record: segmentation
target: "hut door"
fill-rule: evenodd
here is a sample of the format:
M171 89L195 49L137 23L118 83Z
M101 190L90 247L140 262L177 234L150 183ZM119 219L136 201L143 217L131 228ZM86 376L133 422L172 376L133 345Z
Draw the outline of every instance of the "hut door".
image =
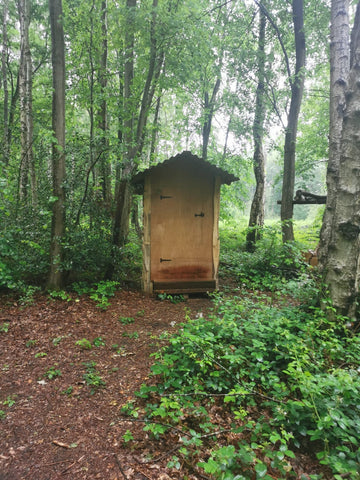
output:
M154 283L154 290L167 289L171 283L175 289L188 285L189 289L196 284L212 281L214 277L213 268L212 238L213 232L213 200L214 188L212 176L195 171L191 172L173 167L158 173L152 182L151 223L151 279Z

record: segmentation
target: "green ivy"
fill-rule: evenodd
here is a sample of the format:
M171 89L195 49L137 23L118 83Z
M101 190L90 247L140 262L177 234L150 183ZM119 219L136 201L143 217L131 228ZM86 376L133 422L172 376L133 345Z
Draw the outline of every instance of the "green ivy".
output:
M147 399L145 429L157 438L173 428L181 431L184 450L176 456L178 460L183 455L189 461L198 457L204 441L219 429L211 413L214 402L222 401L222 407L231 419L231 429L238 437L236 444L219 446L214 442L208 460L199 462L198 466L218 480L233 479L271 478L270 473L276 471L279 478L288 478L295 449L311 443L321 463L331 468L336 479L349 471L354 479L359 478L360 464L360 410L359 405L360 387L358 366L360 362L360 339L349 331L340 318L337 323L327 321L322 312L289 305L276 307L260 296L260 301L254 302L252 296L232 297L216 294L214 298L214 311L210 318L189 319L180 326L180 332L169 339L169 345L154 354L156 361L152 368L153 382L143 386L137 396ZM138 414L138 409L134 407L128 411ZM259 414L254 417L254 407Z

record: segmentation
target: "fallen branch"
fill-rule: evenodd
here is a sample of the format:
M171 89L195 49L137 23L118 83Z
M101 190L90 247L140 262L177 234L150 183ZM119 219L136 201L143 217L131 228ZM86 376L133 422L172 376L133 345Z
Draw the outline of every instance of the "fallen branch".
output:
M83 456L79 458L79 459L74 462L69 466L61 472L61 475L63 475L75 465L81 462L85 456L84 454Z
M128 478L124 471L123 470L120 462L116 454L114 454L115 459L118 467L125 480L128 480Z

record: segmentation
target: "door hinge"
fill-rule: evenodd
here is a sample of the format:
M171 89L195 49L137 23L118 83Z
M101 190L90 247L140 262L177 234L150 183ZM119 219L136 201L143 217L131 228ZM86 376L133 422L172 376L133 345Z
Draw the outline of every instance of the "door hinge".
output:
M165 262L170 262L173 260L169 259L166 259L160 258L160 263Z

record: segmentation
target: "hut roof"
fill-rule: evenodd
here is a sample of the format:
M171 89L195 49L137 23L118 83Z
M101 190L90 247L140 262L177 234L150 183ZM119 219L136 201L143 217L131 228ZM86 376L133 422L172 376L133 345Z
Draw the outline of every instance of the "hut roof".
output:
M132 182L135 186L140 186L144 184L145 176L149 173L165 167L172 164L177 163L184 163L184 167L190 163L210 172L215 176L219 176L223 184L230 184L235 181L240 180L236 176L216 166L211 164L197 156L188 151L183 151L183 152L163 162L149 168L137 174L133 177Z

